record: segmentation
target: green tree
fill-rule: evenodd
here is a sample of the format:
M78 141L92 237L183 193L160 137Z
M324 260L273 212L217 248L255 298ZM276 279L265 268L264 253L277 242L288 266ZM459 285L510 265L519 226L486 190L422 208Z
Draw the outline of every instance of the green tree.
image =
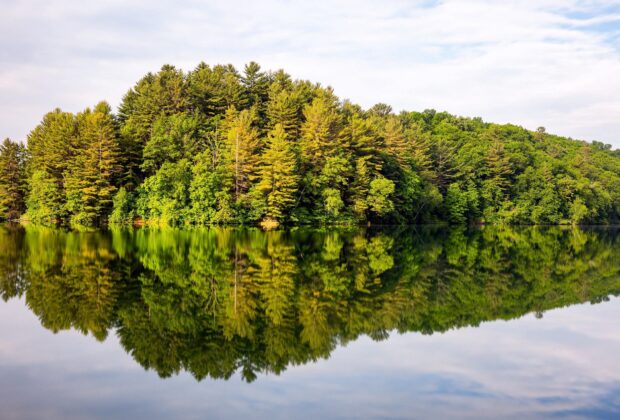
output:
M259 117L259 123L263 123L265 119L266 106L269 94L270 77L271 76L261 71L260 65L253 61L245 65L243 75L240 80L245 89L245 94L248 99L248 106L257 108Z
M570 219L573 224L578 224L584 220L588 215L589 211L587 207L584 203L581 197L577 197L571 205L570 210Z
M188 160L183 159L174 163L167 162L152 176L146 179L137 192L137 200L136 205L138 215L157 224L166 225L173 225L183 223L188 219L189 189L191 174L190 164Z
M338 112L336 99L331 92L325 91L312 101L312 103L306 106L303 111L305 120L301 127L300 150L302 164L307 171L314 173L320 173L328 158L338 154L339 144L338 137L341 126L341 118Z
M269 93L269 99L267 105L267 112L268 126L271 130L279 123L294 142L298 139L300 127L299 108L299 102L297 97L292 93L284 89L276 83L271 85Z
M122 186L114 196L113 201L113 209L108 222L115 224L125 224L133 222L135 216L134 205L134 198L132 193L128 191Z
M247 96L239 74L232 65L218 65L211 67L202 61L192 72L187 75L187 94L191 110L198 111L209 118L219 115L223 115L229 107L233 106L237 109L242 109L247 108Z
M287 210L295 203L295 195L297 191L299 178L297 174L297 168L296 159L284 128L281 124L277 124L273 130L268 134L267 145L261 156L260 179L257 185L257 190L266 201L266 206L265 215L270 218L281 220L285 217Z
M370 210L379 216L384 216L393 211L394 207L391 197L395 190L394 182L383 177L377 177L371 181L367 202Z
M137 82L135 86L126 93L119 108L120 134L120 141L123 152L124 182L130 189L135 189L144 177L141 169L143 156L143 150L150 136L154 122L162 116L169 116L183 111L189 107L186 78L183 72L170 65L164 65L158 73L149 73Z
M201 224L208 223L230 223L235 221L233 211L230 205L232 198L230 191L233 180L228 166L218 160L218 156L209 151L198 155L192 168L192 177L189 190L191 205L191 217L193 222Z
M25 170L26 160L26 151L24 146L7 138L0 146L0 219L11 220L19 218L25 212L26 176Z
M84 225L93 225L105 221L112 210L113 198L116 191L117 178L121 172L119 151L114 124L109 105L102 102L92 111L88 109L77 117L78 123L77 146L74 152L74 156L65 174L65 192L67 197L66 208L73 223Z
M45 115L42 121L28 136L29 170L29 192L27 200L27 214L29 219L34 222L55 223L62 221L66 216L65 172L72 162L77 145L77 126L75 116L57 109Z
M384 142L383 146L385 151L392 159L396 160L401 167L404 167L412 162L411 149L410 144L408 144L402 124L396 116L388 116L383 129Z
M187 74L167 64L155 73L148 73L127 92L115 116L107 106L75 115L58 110L48 113L28 137L26 175L26 215L32 222L98 224L114 211L116 220L128 221L135 215L162 220L160 205L167 203L165 220L200 224L257 222L266 215L296 223L360 223L364 221L391 223L452 223L519 224L620 223L620 152L601 142L588 143L554 135L542 129L533 132L512 124L495 124L432 110L394 113L390 105L379 103L367 110L347 100L340 100L331 89L309 81L294 80L282 70L270 73L252 61L240 72L231 64L210 66L203 62ZM287 174L286 186L278 187L266 181L265 168ZM7 191L0 195L6 213L19 214L19 200L12 202ZM280 126L287 141L272 149L268 133ZM181 186L182 193L170 201L171 189L163 184ZM112 199L120 186L125 189L113 206ZM280 155L284 162L273 161Z
M150 176L156 172L164 162L174 162L182 158L186 158L190 159L198 153L204 151L206 147L203 143L201 137L201 122L199 118L185 113L180 113L167 116L162 116L156 120L153 124L150 136L144 147L141 168L144 173Z
M257 130L254 126L256 115L250 110L237 111L233 108L229 108L226 115L226 122L230 167L229 169L233 175L234 191L234 197L236 202L240 202L243 197L249 190L252 182L256 179L256 174L258 167L260 143Z
M352 200L352 208L359 220L364 220L366 216L366 212L368 208L369 204L367 200L371 181L371 171L368 164L369 157L361 157L356 160L356 165L355 174L351 188Z

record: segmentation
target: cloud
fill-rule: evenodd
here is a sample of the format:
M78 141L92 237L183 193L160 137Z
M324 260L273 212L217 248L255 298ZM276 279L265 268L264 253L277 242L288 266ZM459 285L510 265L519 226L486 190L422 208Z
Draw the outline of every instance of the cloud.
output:
M614 93L620 91L620 1L555 0L494 2L490 0L444 1L323 1L191 1L73 2L56 0L5 3L0 21L0 134L22 139L45 112L57 106L75 112L104 98L117 106L124 92L145 72L157 70L163 63L171 63L190 71L198 62L243 64L254 59L269 69L285 68L293 77L314 80L334 87L337 94L367 107L379 101L391 104L396 110L434 108L468 116L480 116L489 121L517 123L531 129L543 125L548 131L577 138L606 141L620 148L620 101Z

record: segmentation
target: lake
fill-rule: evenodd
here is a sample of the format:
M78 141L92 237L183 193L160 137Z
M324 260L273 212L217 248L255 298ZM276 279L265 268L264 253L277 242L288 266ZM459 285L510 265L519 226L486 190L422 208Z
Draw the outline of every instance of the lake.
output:
M616 228L543 227L455 229L438 227L297 229L266 232L253 228L119 229L91 232L73 232L33 226L22 227L0 226L0 419L78 419L101 418L151 419L256 418L618 418L620 414L620 270L620 231Z

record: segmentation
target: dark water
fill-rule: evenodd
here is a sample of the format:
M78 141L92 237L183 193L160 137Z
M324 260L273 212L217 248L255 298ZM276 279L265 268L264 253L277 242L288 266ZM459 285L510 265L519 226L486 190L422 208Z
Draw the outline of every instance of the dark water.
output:
M102 232L68 232L44 228L0 227L0 362L0 419L166 418L550 418L618 418L620 414L620 300L615 298L620 292L620 232L613 228L486 228L472 231L428 228L294 230L264 233L255 229L117 230Z

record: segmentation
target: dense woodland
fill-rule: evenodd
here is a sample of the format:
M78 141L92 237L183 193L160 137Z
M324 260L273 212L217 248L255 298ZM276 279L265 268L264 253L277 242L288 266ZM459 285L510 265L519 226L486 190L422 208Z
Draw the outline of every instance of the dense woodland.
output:
M294 229L263 232L256 228L128 229L118 228L88 232L29 225L26 229L0 226L0 297L6 300L21 297L44 327L55 332L72 328L103 341L109 334L117 334L123 347L139 364L165 377L186 370L200 380L206 377L227 378L239 370L248 381L263 371L279 373L290 366L328 357L335 348L365 334L380 341L394 331L430 334L498 319L511 319L531 312L543 317L545 310L588 301L597 303L620 293L620 231L613 228L590 230L555 226L517 228L490 226L468 232L464 228L436 229L394 227L389 230L357 228Z
M57 109L47 114L28 136L27 147L7 139L0 148L0 214L6 219L24 218L34 223L84 225L142 222L161 224L248 224L261 222L273 224L416 223L507 223L511 224L616 223L620 220L620 151L599 142L587 143L547 134L542 126L535 133L517 126L486 123L478 118L465 118L431 110L394 114L388 105L378 104L367 110L335 96L332 90L304 80L294 80L283 71L263 72L257 63L249 63L241 73L230 65L209 66L203 62L188 74L169 65L143 77L124 97L116 115L104 101L75 115Z

